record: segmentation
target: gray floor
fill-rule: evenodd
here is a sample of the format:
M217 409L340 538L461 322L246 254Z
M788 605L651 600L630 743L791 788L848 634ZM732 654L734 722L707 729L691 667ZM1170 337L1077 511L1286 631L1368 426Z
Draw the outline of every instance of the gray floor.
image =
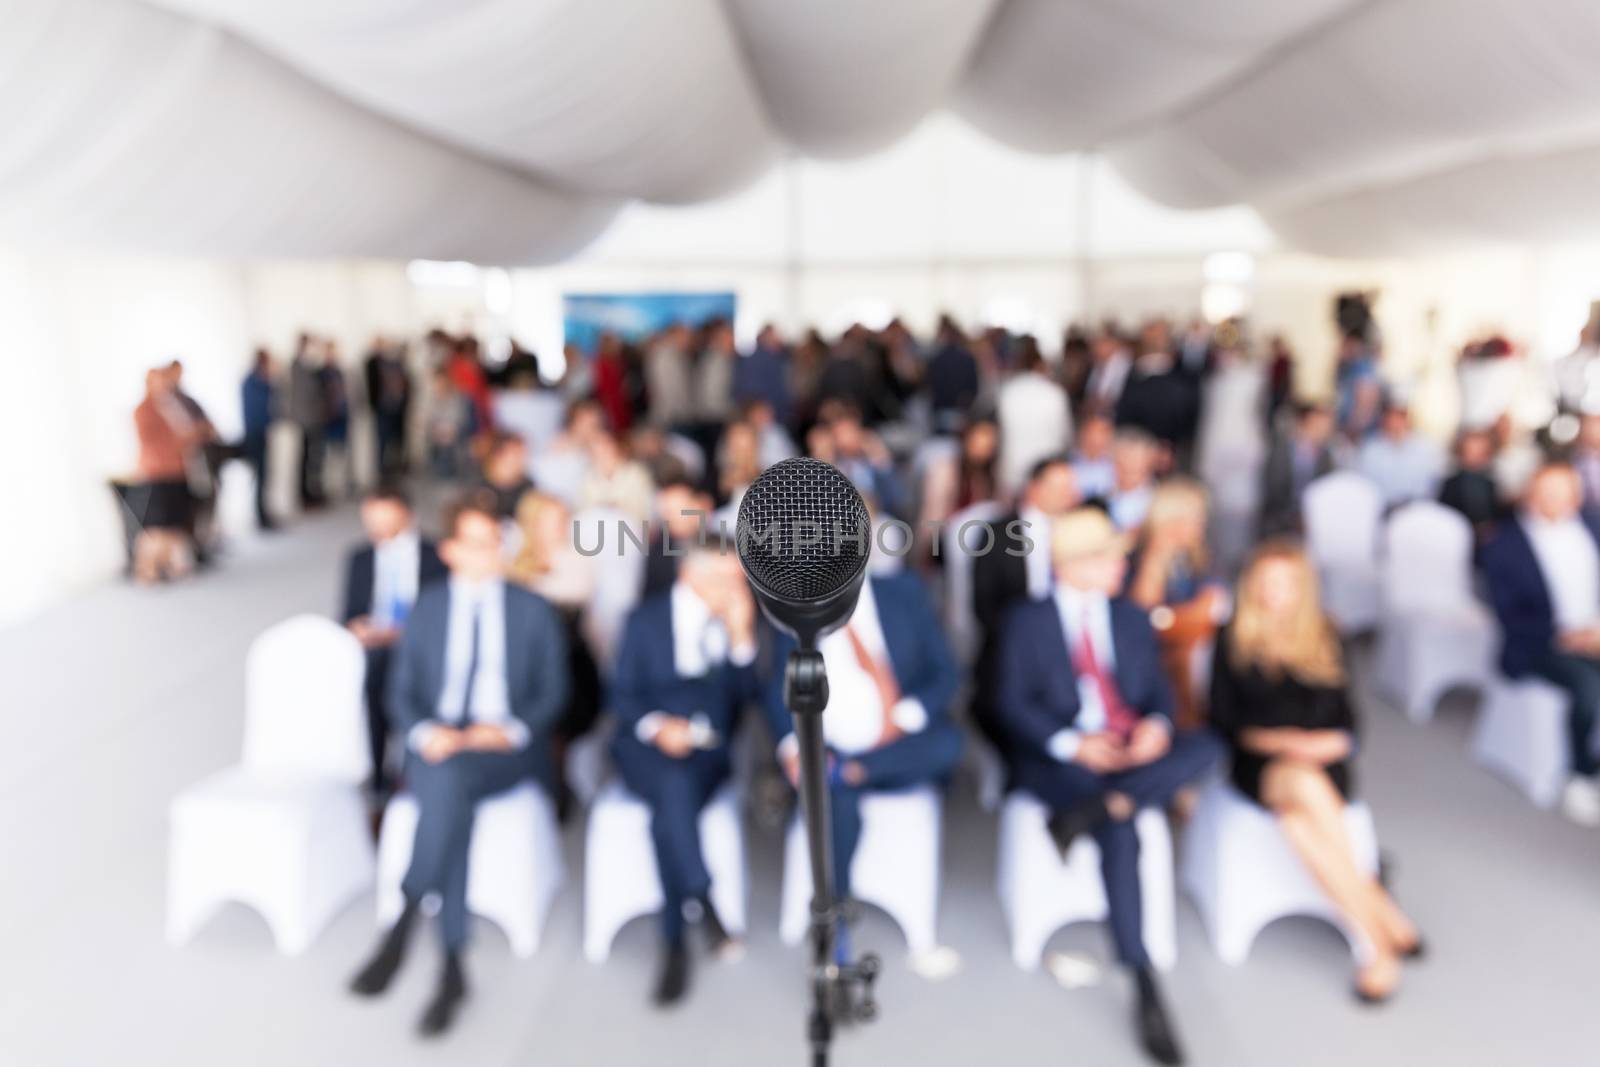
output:
M800 1063L801 959L775 940L778 841L753 832L752 950L741 965L703 968L692 1003L667 1016L643 1008L654 951L649 922L631 924L603 968L580 960L576 881L562 893L538 957L519 963L494 930L482 927L470 963L474 997L457 1033L440 1045L419 1045L409 1031L431 976L431 947L383 1003L353 1003L341 987L374 935L369 897L345 911L305 957L287 961L273 951L263 922L242 907L227 908L187 949L170 950L161 939L166 803L182 786L233 760L239 743L243 653L255 633L290 613L331 607L338 549L355 530L351 514L315 518L272 540L240 543L221 571L181 587L151 591L112 586L84 595L25 626L0 631L0 740L0 1065L330 1065L720 1064ZM1179 967L1168 984L1194 1063L1228 1065L1411 1064L1444 1057L1456 1064L1594 1063L1600 1040L1600 838L1538 811L1467 760L1471 700L1457 699L1430 728L1418 729L1369 699L1363 777L1385 848L1395 857L1399 894L1430 936L1433 959L1410 973L1401 999L1378 1013L1356 1008L1347 994L1349 962L1339 937L1322 924L1289 920L1266 931L1246 966L1231 970L1215 960L1192 908L1181 904ZM966 957L958 978L932 985L908 973L898 937L884 920L870 921L857 942L885 952L881 1022L841 1039L840 1064L1140 1063L1126 1036L1125 991L1117 984L1071 993L1011 965L992 888L994 829L963 785L951 807L941 935ZM1053 944L1104 954L1103 932L1087 926L1065 930ZM572 868L581 877L578 824L567 835Z

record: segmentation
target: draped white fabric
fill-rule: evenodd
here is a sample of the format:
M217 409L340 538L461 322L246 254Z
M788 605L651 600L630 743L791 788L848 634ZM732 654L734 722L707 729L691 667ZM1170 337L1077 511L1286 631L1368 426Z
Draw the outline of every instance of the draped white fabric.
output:
M585 245L609 220L614 203L555 191L498 164L445 148L365 111L215 29L120 0L6 0L0 7L0 188L0 233L13 240L112 241L147 251L202 254L419 256L517 261L558 259Z
M1600 211L1576 187L1590 154L1600 150L1600 3L1584 0L870 0L0 0L0 123L0 239L67 240L228 255L382 254L522 262L558 259L593 238L623 199L678 203L716 198L750 183L788 148L823 158L858 155L889 145L933 111L951 107L988 135L1029 152L1102 151L1142 192L1177 208L1249 203L1295 245L1343 253L1408 251L1442 244L1581 233L1600 222Z

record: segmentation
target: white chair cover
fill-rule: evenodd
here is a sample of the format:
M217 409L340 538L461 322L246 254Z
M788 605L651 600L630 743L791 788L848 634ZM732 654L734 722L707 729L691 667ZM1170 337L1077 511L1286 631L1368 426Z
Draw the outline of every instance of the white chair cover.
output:
M543 790L530 781L480 802L476 810L469 853L468 907L471 912L494 922L506 935L515 955L525 958L536 953L545 921L563 882L565 873L559 828L553 805ZM393 797L385 812L379 843L377 920L384 927L398 918L404 903L401 884L412 854L419 811L415 798L406 792Z
M1055 932L1070 923L1105 920L1108 912L1098 846L1088 834L1073 843L1064 864L1047 828L1048 808L1031 794L1016 791L1005 799L1000 819L996 883L1001 906L1009 926L1013 960L1023 970L1037 970L1049 940ZM1171 970L1177 954L1174 874L1171 836L1164 813L1146 808L1136 816L1135 828L1140 842L1139 864L1144 942L1152 962L1161 970Z
M1520 788L1536 806L1547 809L1555 806L1569 773L1571 758L1567 723L1569 699L1562 690L1540 679L1513 681L1495 673L1488 683L1472 743L1476 762Z
M1312 482L1305 491L1303 502L1307 549L1321 576L1325 608L1344 633L1360 632L1376 625L1382 613L1378 564L1382 506L1381 494L1370 481L1351 471L1336 471Z
M1282 834L1273 816L1222 781L1214 781L1204 790L1185 834L1181 863L1182 882L1206 924L1219 957L1229 965L1243 964L1258 933L1273 921L1290 915L1322 918L1340 929L1358 955L1364 951L1355 932L1347 928L1331 903ZM1370 811L1361 802L1347 805L1344 820L1361 869L1375 875L1378 863L1378 844Z
M940 876L942 796L931 784L900 792L867 794L862 801L863 830L851 869L852 893L857 899L881 908L899 925L912 956L937 948L936 930ZM811 871L803 823L796 817L787 835L779 937L790 946L800 944L807 930L811 897Z
M651 809L615 779L602 790L591 808L587 826L584 899L584 955L592 964L605 962L617 933L632 919L661 911L663 895L650 832ZM714 794L700 815L701 842L706 864L712 878L711 898L720 918L730 933L741 934L746 928L746 869L745 846L737 794L731 782Z
M1417 501L1398 508L1388 520L1382 570L1384 613L1376 664L1376 682L1384 693L1397 701L1412 719L1421 723L1431 718L1439 698L1447 689L1458 686L1486 687L1490 677L1496 641L1496 626L1488 611L1473 598L1471 573L1474 536L1469 522L1457 512L1433 501Z
M338 911L373 883L374 859L365 810L357 785L370 770L362 688L364 656L357 640L341 627L322 618L301 615L270 628L253 643L247 659L247 708L243 764L210 776L180 793L171 803L167 897L167 936L174 945L187 942L224 901L250 905L267 919L279 950L290 956L303 952Z

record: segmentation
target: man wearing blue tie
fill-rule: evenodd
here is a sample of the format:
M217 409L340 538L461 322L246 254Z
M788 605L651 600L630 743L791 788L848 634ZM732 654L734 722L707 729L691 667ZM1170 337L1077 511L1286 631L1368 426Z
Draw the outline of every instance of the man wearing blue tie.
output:
M447 576L448 572L433 543L419 535L406 491L396 485L381 485L367 494L361 505L361 520L368 542L352 550L346 560L340 620L365 648L367 665L365 691L373 771L371 783L374 794L380 801L388 788L388 677L391 651L398 642L406 620L422 588Z
M690 966L685 936L685 908L703 926L711 953L725 959L737 956L741 947L728 933L710 900L711 879L703 857L699 832L700 810L731 774L730 743L743 707L757 698L755 606L732 546L717 536L689 543L674 584L639 604L628 620L615 666L610 700L618 727L612 746L614 761L627 787L651 807L651 832L664 898L661 925L663 956L652 999L659 1007L679 1002L688 990Z
M960 684L960 672L921 578L907 571L869 577L846 626L820 640L830 694L822 725L829 758L828 778L836 892L842 900L851 896L850 868L862 831L861 801L866 793L899 791L946 780L961 759L962 734L947 712ZM791 783L798 777L798 744L784 698L784 665L795 644L793 637L778 636L765 705L780 760ZM912 964L927 977L944 977L955 970L960 961L950 949L937 949ZM841 959L850 956L848 929L840 925L837 948Z
M467 939L467 867L476 803L508 790L530 777L549 787L553 779L548 736L565 703L568 684L564 628L554 609L542 597L502 581L501 527L492 497L477 492L453 506L446 517L441 556L450 569L450 578L421 592L394 654L390 683L392 722L406 745L404 777L420 808L411 863L403 882L404 912L351 984L357 995L375 995L385 990L400 967L421 900L437 894L445 959L439 985L420 1022L425 1037L446 1031L467 991L460 958Z
M1209 733L1176 731L1173 718L1173 698L1163 671L1155 633L1145 610L1120 596L1126 570L1125 548L1109 516L1096 508L1078 508L1056 519L1050 536L1056 587L1050 597L1017 603L1003 626L996 712L1001 726L1011 735L1012 781L1044 802L1053 813L1048 826L1064 858L1077 836L1089 832L1099 846L1111 929L1119 961L1131 972L1137 995L1136 1023L1143 1048L1159 1064L1181 1064L1183 1055L1163 1005L1143 942L1137 837L1132 819L1142 807L1164 807L1178 790L1201 776L1220 759L1221 745Z

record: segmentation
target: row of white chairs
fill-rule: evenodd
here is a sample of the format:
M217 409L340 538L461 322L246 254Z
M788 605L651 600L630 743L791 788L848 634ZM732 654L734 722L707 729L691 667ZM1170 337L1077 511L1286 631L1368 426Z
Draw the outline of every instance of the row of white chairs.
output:
M172 943L186 943L220 905L230 901L248 904L266 919L280 952L301 954L341 909L375 885L378 923L390 923L401 908L400 882L407 865L417 818L415 801L403 794L390 801L375 854L358 785L369 771L362 712L363 654L352 636L326 619L302 615L271 628L257 640L248 657L245 732L242 762L187 789L171 804L167 931ZM1283 914L1334 916L1268 816L1220 783L1208 786L1191 828L1180 880L1198 905L1223 960L1240 963L1258 930ZM481 803L474 828L468 891L469 910L497 924L518 956L532 956L565 876L558 823L545 793L530 783ZM1041 803L1016 793L1001 808L996 880L1018 966L1036 968L1054 931L1072 922L1103 920L1106 910L1096 845L1086 837L1062 860L1047 832ZM864 798L862 839L850 871L854 892L896 921L913 956L936 947L943 802L939 790L925 788ZM632 919L659 911L663 901L650 841L648 807L612 781L590 805L586 846L583 952L590 961L604 961L618 932ZM701 813L701 828L716 906L731 930L745 930L747 886L744 837L736 791L729 785ZM1170 967L1177 956L1173 848L1164 814L1148 810L1138 816L1146 943L1157 966ZM806 930L811 876L799 821L788 832L779 929L782 941L798 945ZM1360 854L1375 867L1376 847L1365 808L1351 808L1351 830Z
M1346 634L1378 628L1375 680L1380 690L1418 724L1430 721L1442 696L1452 688L1476 689L1483 697L1472 745L1478 763L1520 788L1538 807L1549 808L1557 801L1569 767L1569 742L1565 726L1567 699L1559 689L1541 680L1512 681L1501 675L1495 663L1499 631L1491 612L1475 593L1473 577L1474 532L1464 516L1434 501L1416 501L1397 508L1385 522L1380 494L1370 481L1355 472L1339 471L1320 478L1307 488L1304 501L1307 547L1318 568L1328 611Z

